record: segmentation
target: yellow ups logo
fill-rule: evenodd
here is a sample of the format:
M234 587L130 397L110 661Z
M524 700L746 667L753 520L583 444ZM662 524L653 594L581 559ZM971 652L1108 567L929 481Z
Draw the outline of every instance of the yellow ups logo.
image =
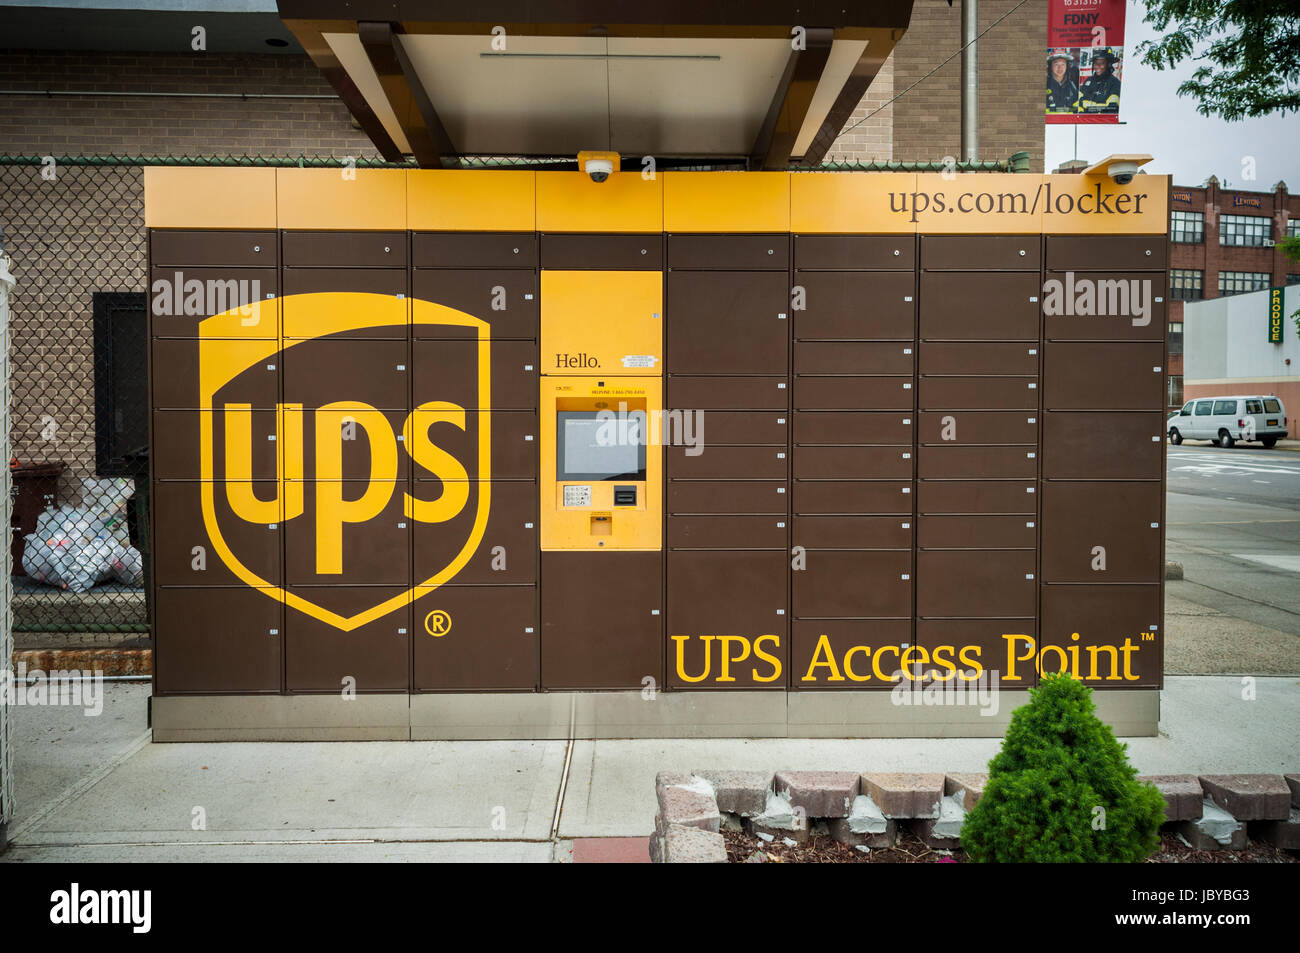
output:
M429 302L369 294L320 293L259 302L251 315L228 311L202 322L199 343L199 449L203 522L215 553L240 580L293 608L348 632L402 607L449 581L463 568L483 540L490 504L490 337L487 323L466 313ZM283 527L286 557L279 578L268 579L247 567L251 557L240 528L250 523ZM435 539L410 566L410 532L436 523ZM412 373L408 325L424 336L418 380ZM279 383L270 398L266 380Z

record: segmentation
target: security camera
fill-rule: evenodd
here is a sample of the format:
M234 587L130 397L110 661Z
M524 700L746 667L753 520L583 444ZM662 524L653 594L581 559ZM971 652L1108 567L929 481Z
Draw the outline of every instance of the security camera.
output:
M614 170L614 165L611 159L594 157L585 159L584 170L594 183L600 183L605 182Z
M1119 161L1111 163L1107 166L1107 173L1117 185L1125 185L1130 184L1138 170L1138 163L1131 161Z

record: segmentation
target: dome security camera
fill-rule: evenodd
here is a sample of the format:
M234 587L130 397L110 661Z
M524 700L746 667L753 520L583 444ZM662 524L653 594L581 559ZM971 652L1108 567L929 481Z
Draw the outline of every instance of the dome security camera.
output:
M1118 161L1110 163L1107 167L1107 173L1117 185L1126 185L1131 183L1138 170L1138 163L1130 161Z
M608 158L591 157L584 160L584 170L594 183L601 183L607 180L614 170L614 163Z

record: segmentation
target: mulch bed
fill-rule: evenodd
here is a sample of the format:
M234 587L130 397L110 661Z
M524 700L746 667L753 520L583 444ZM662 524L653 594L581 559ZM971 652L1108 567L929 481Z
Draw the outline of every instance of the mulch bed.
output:
M963 850L936 851L929 848L913 832L902 830L895 847L864 852L840 843L828 836L810 836L807 845L788 846L778 841L769 843L744 832L723 832L729 862L820 863L968 863L969 859ZM1145 863L1208 863L1231 864L1254 863L1300 863L1300 852L1283 850L1262 842L1250 840L1246 849L1238 851L1220 850L1216 851L1196 850L1186 845L1174 834L1162 832L1160 849L1147 859ZM748 860L757 854L761 859Z
M874 848L868 853L840 843L828 836L810 836L807 844L792 847L777 841L769 843L744 832L723 832L729 862L742 863L758 852L764 859L750 862L803 863L900 863L967 862L966 854L961 849L937 852L926 846L916 835L909 831L901 831L895 848Z

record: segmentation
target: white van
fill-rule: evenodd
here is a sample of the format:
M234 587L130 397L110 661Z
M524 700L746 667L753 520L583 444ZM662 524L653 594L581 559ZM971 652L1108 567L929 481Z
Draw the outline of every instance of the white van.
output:
M1266 448L1272 448L1278 440L1288 436L1285 409L1280 399L1274 396L1255 395L1200 398L1189 401L1167 420L1167 434L1172 444L1179 445L1186 439L1206 439L1224 448L1232 447L1236 441L1258 441Z

